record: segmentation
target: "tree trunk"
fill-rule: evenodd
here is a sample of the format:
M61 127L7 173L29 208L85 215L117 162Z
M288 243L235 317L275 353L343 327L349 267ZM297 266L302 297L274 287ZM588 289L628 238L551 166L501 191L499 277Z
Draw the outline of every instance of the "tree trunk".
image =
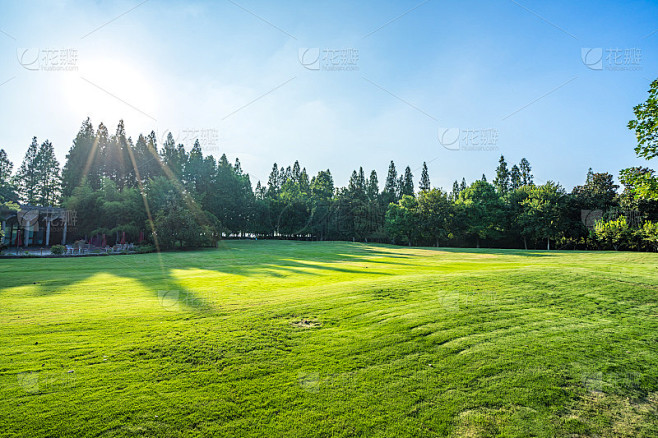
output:
M476 240L476 246L479 250L480 247L480 244L479 237L477 237Z
M523 238L525 250L528 250L527 243L527 238L524 236Z
M547 250L550 250L550 238L547 238Z

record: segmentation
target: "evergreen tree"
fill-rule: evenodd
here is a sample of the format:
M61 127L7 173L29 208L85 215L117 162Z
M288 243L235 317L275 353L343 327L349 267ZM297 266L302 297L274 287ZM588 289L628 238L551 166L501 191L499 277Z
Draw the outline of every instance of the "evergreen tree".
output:
M426 162L423 162L423 164L420 183L419 184L419 190L422 191L429 191L431 188L431 184L427 167Z
M376 171L372 170L368 181L366 191L367 195L370 200L377 200L379 192L378 179Z
M383 199L386 206L390 202L397 202L398 198L397 193L398 180L397 173L394 162L391 160L389 167L385 184L383 192Z
M52 143L47 140L40 145L36 158L38 175L37 186L37 195L36 199L38 204L44 206L55 206L59 200L61 183L59 163L55 155Z
M459 196L460 191L460 187L458 182L456 179L453 183L452 190L449 196L449 199L454 202Z
M39 170L38 159L38 145L37 138L33 136L33 139L25 154L23 161L16 175L15 179L18 191L20 203L36 205L38 194Z
M531 168L530 164L526 158L523 158L520 162L519 167L521 174L521 185L525 186L526 185L533 185L533 176L531 172Z
M515 190L522 186L522 179L520 170L518 166L517 165L513 165L510 172L510 186L511 190Z
M508 192L510 187L510 174L507 165L505 161L504 156L500 155L499 164L496 170L496 177L494 180L494 185L500 194L504 194Z
M409 166L408 165L405 169L404 175L400 177L400 197L406 195L410 196L414 196L414 190L413 175Z
M11 202L18 202L18 197L15 186L12 179L13 164L9 159L4 149L0 149L0 204Z
M88 117L82 124L66 157L66 162L62 172L62 194L65 198L71 196L75 187L80 186L84 177L89 181L94 180L96 189L99 187L99 179L96 174L94 179L89 173L98 158L97 155L96 138L93 127Z
M459 190L460 193L465 190L468 186L467 185L465 178L463 178L460 185Z
M483 172L482 176L481 181L486 182L487 182L486 176Z
M267 196L273 199L277 197L280 191L281 187L280 174L279 169L277 163L274 163L270 174L268 179Z

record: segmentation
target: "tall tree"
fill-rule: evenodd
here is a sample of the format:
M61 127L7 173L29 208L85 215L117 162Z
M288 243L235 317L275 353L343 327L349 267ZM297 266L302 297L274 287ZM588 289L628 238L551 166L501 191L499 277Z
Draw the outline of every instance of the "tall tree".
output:
M638 105L633 110L636 118L628 123L628 128L635 131L637 142L635 149L636 156L650 160L658 156L658 78L651 83L649 92L649 96L645 102ZM647 169L639 172L637 168L629 168L621 170L621 179L627 187L631 187L631 193L637 200L650 201L658 201L658 177L655 177L653 169Z
M519 168L521 173L521 185L533 185L533 176L531 172L531 168L530 164L526 158L522 158L519 164Z
M267 190L267 196L273 199L277 197L280 191L282 182L280 179L280 174L279 169L277 163L274 163L270 174L268 179Z
M477 247L479 248L480 240L500 237L503 212L503 205L495 188L491 184L478 180L465 190L461 191L456 205L459 215L459 221L464 230L465 234L470 237L475 238Z
M505 160L502 154L499 160L499 164L496 170L496 176L494 180L494 185L499 192L499 193L504 194L508 192L510 187L510 174Z
M423 162L421 177L419 185L419 190L422 191L429 191L431 188L431 184L430 180L427 166L426 162Z
M93 126L88 117L82 124L66 157L66 161L62 173L62 196L67 197L72 195L74 189L82 183L83 177L89 181L94 181L94 187L99 188L99 179L98 175L90 175L90 171L98 159L97 155L96 138Z
M53 146L51 142L47 140L40 145L36 158L38 175L37 190L37 195L36 199L38 204L44 206L52 206L57 204L60 194L61 180L59 163L56 158Z
M398 182L397 171L394 163L391 159L389 166L382 197L386 206L390 202L397 202L398 196L397 191Z
M515 190L522 186L522 179L520 170L518 166L517 165L513 165L510 172L510 188L511 190Z
M20 202L26 204L36 204L38 197L39 170L38 155L38 145L37 138L33 137L32 142L26 152L22 163L16 175L15 179L18 190Z
M0 149L0 204L10 202L14 203L18 201L18 195L12 178L13 164L9 159L4 149Z
M414 188L413 175L411 170L408 165L405 169L404 175L400 179L400 186L399 193L400 197L407 195L408 196L414 196Z
M376 200L379 194L378 177L376 171L372 170L369 177L366 191L367 195L370 200Z

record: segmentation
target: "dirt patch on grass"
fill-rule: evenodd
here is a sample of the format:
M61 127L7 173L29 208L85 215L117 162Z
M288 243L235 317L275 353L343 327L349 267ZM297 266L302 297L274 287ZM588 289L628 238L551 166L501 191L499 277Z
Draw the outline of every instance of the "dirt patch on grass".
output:
M311 319L302 318L291 322L291 324L295 327L304 329L321 327L321 323L319 321Z
M581 401L563 418L566 434L570 432L575 436L622 437L652 437L658 435L658 393L651 393L645 399L637 400L596 391L592 391L581 399Z

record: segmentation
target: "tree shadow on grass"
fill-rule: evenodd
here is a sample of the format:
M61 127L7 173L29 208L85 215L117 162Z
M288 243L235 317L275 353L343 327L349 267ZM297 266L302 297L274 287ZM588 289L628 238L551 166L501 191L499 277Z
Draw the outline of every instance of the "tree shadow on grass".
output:
M374 262L372 258L379 256L393 259L392 254L373 247L349 246L350 253L345 253L346 248L341 245L323 248L305 243L288 244L284 241L276 244L254 242L250 245L225 245L220 249L193 251L77 258L43 259L34 258L9 260L0 265L1 295L3 289L26 286L35 286L34 296L45 296L64 292L72 285L102 274L106 274L139 282L147 289L152 291L163 307L169 309L186 309L206 313L216 311L207 295L227 286L216 284L205 292L184 287L176 272L193 269L242 277L259 276L281 278L291 275L316 277L332 272L351 275L363 274L384 276L393 274L379 270L370 270L366 272L339 264L344 262L369 264ZM392 259L386 264L397 264Z

